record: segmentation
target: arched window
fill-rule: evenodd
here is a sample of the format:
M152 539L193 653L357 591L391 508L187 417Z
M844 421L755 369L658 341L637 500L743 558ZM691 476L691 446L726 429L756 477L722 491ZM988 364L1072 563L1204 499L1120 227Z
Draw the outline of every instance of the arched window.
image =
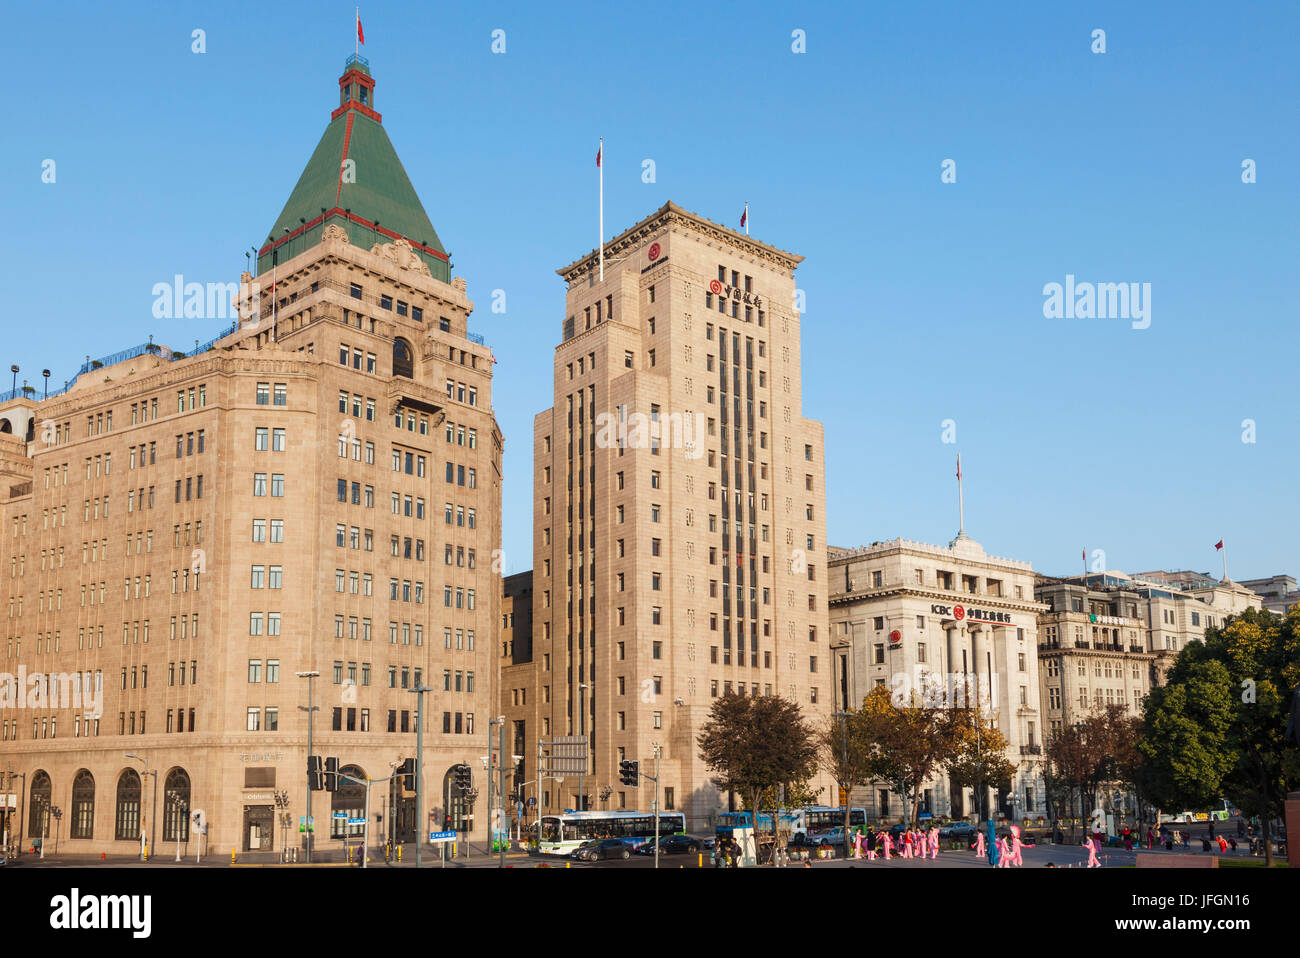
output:
M412 349L409 343L403 339L397 337L394 341L393 350L393 375L408 378L413 378L414 357Z
M162 842L188 842L190 799L190 778L183 768L172 768L165 778L163 814L164 816Z
M12 422L7 418L0 418L0 433L7 434L12 434L13 430Z
M332 793L331 808L331 839L340 839L363 836L366 826L348 824L348 819L365 819L366 786L342 778L336 791ZM340 772L351 777L364 780L365 772L355 764L340 768ZM339 813L343 813L345 817L339 817Z
M140 811L142 784L139 774L134 770L128 768L121 773L117 784L114 840L137 840L141 832Z
M95 782L92 774L87 769L81 769L73 781L69 837L75 839L93 839L95 793Z
M30 795L28 817L28 838L41 838L45 833L45 825L48 820L48 811L51 800L51 781L49 775L42 770L35 773L32 780Z
M455 773L458 766L451 766L444 778L444 814L443 829L459 831L469 831L469 815L472 810L466 796L461 788L456 784Z

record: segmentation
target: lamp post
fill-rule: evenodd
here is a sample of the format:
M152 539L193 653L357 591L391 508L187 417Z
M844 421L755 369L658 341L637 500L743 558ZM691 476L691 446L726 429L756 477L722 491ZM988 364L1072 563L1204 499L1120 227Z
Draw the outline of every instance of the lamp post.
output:
M145 759L132 753L126 753L126 757L141 761L144 768L143 773L146 777L152 774L153 778L153 800L148 832L148 848L151 850L155 848L155 840L154 821L157 809L157 770L150 770Z
M16 393L16 377L21 368L16 364L11 364L11 372L13 376L11 387L11 393Z
M51 373L50 369L43 369L42 374L44 378L44 398L48 400L48 384Z
M583 780L586 768L588 755L585 731L585 694L589 686L582 682L579 686L579 711L580 715L579 730L579 735L582 739L582 746L584 750L581 766L579 772L578 811L585 811L585 800Z
M432 686L425 685L422 680L410 692L417 695L417 746L415 762L416 784L416 798L415 823L416 828L415 865L417 869L421 867L421 851L424 840L420 831L426 827L423 812L422 768L423 752L423 712L424 694L434 690Z
M178 794L174 792L166 797L166 802L172 808L177 822L188 821L188 808L185 800ZM181 862L181 830L178 826L176 830L176 862Z
M311 809L312 783L310 777L310 766L313 753L312 742L313 712L318 710L313 703L314 679L320 676L320 672L316 670L294 672L297 677L308 679L308 707L298 706L298 710L307 712L308 722L307 759L308 773L306 799L306 862L311 863L314 844L314 830Z
M280 789L273 792L275 806L278 811L279 822L282 832L281 863L287 862L288 852L288 830L290 822L290 816L287 810L289 806L288 792L284 789Z

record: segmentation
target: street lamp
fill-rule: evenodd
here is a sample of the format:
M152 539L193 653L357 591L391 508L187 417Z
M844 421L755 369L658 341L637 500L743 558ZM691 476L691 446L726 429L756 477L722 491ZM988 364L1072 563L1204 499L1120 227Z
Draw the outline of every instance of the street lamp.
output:
M298 706L298 710L307 712L308 716L307 758L308 774L306 798L306 851L305 858L306 862L311 863L314 842L314 825L311 813L312 783L310 779L310 770L312 754L312 741L313 713L319 709L313 705L314 679L320 676L320 672L316 670L294 672L297 677L308 679L308 707Z
M185 799L179 793L173 792L166 796L167 805L173 810L175 822L188 822L188 807ZM178 826L176 830L176 862L181 862L181 830Z
M44 378L44 398L48 400L48 384L51 373L50 369L43 369L42 374Z
M582 739L582 746L584 750L582 762L579 772L578 811L585 811L585 800L583 780L586 768L588 755L585 731L585 693L589 686L583 682L579 687L579 704L580 712L579 735Z
M153 779L153 810L151 814L149 825L148 846L151 850L155 848L154 839L155 839L154 824L154 819L156 818L157 802L157 770L155 769L151 772L145 759L132 753L126 753L125 757L140 761L144 767L143 775L148 776L152 773Z
M11 388L11 392L16 393L16 377L21 368L16 364L11 365L11 370L13 377Z

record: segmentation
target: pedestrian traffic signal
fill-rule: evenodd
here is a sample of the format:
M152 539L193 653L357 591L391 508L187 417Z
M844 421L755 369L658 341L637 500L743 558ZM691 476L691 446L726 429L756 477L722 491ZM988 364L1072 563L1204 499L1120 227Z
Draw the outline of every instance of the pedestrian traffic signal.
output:
M324 768L324 790L331 792L335 792L339 790L340 784L338 776L339 763L337 757L329 757L325 759Z
M462 793L467 792L472 788L472 772L470 766L463 764L456 766L455 773L455 782L458 789Z
M403 778L403 787L408 791L412 792L416 791L416 760L413 758L408 758L404 760L399 771Z
M620 762L620 779L621 783L630 787L638 787L639 783L639 762L632 760L624 760Z
M309 790L322 790L324 786L322 770L322 760L320 756L312 755L308 755L307 768L308 786Z

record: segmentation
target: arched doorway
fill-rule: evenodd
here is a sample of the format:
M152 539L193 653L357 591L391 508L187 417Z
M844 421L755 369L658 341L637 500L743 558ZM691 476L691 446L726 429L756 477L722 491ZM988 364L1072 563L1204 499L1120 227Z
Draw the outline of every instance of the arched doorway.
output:
M395 843L407 843L415 840L417 828L415 803L416 795L413 790L408 791L405 786L405 776L397 775L390 780L387 802L388 821L385 830L389 841Z
M165 779L163 803L163 829L162 840L166 842L188 842L191 783L187 773L183 768L177 767L169 771Z
M348 779L340 778L338 789L331 796L331 815L330 838L338 840L359 839L365 835L365 826L360 824L349 824L349 820L361 820L365 819L366 787ZM365 780L365 771L354 764L340 767L339 772L353 779Z
M413 378L414 366L414 355L410 343L401 338L396 338L393 345L393 375L408 378Z
M76 775L73 782L69 834L70 839L92 839L94 828L95 784L93 775L83 767Z
M141 808L142 784L140 775L133 769L127 768L120 774L117 784L116 795L114 838L120 841L138 839L141 832Z
M33 777L30 791L28 817L28 838L43 838L48 820L52 791L51 779L45 771L39 770Z
M470 815L472 807L467 794L456 782L456 771L462 766L452 766L444 777L443 793L444 811L441 826L444 830L454 830L458 832L468 832L470 827Z

